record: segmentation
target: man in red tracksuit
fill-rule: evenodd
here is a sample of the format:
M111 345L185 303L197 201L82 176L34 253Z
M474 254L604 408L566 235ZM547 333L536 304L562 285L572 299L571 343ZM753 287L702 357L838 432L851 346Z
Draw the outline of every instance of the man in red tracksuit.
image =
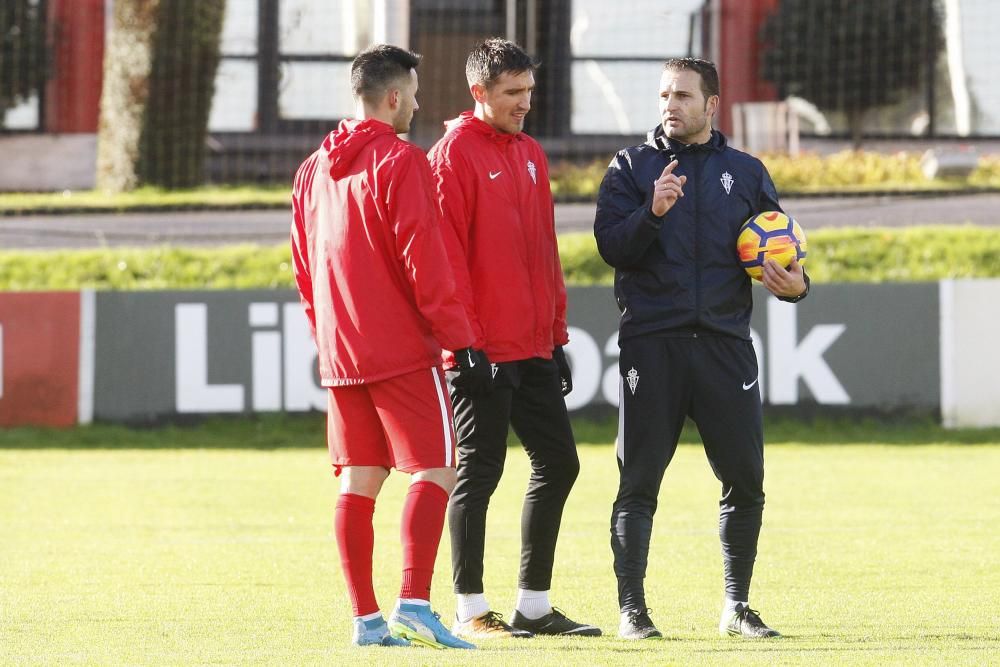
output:
M335 514L335 533L354 614L354 644L400 646L415 643L442 648L475 648L450 634L429 607L430 586L449 495L455 484L454 434L441 364L442 347L455 352L459 370L451 385L455 391L478 393L493 385L489 364L481 352L471 348L475 338L456 292L442 239L429 166L422 150L396 137L407 130L416 108L418 56L395 46L378 45L357 56L350 70L358 120L345 120L299 168L294 180L291 242L294 274L317 347L322 384L329 387L328 442L332 463L343 476ZM372 583L374 501L392 467L412 475L402 518L403 574L399 600L387 625L376 601Z
M516 45L503 39L490 39L476 47L467 58L466 74L476 108L449 123L445 136L431 149L430 158L458 295L474 331L474 348L484 350L497 369L492 392L474 397L460 389L461 372L448 371L458 443L458 480L449 509L455 591L458 599L454 634L471 639L549 635L600 635L599 628L570 620L549 602L554 553L564 505L579 471L579 462L563 396L573 388L570 370L561 346L567 344L566 295L557 247L546 158L539 144L521 130L533 95L535 62ZM523 506L521 564L515 609L509 624L490 607L483 590L483 567L487 505L503 473L508 428L512 425L530 458L532 471Z

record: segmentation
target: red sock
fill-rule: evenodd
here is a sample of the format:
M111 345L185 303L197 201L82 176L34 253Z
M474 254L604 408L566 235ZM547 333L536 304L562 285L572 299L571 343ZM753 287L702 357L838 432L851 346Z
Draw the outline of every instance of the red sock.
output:
M376 612L379 608L375 597L372 580L372 570L374 539L373 517L375 505L375 499L355 494L341 494L336 505L334 527L341 563L347 586L347 591L356 617Z
M449 496L439 485L428 481L422 481L411 484L404 504L401 528L401 540L403 548L403 574L400 598L412 598L429 600L434 566L442 533Z

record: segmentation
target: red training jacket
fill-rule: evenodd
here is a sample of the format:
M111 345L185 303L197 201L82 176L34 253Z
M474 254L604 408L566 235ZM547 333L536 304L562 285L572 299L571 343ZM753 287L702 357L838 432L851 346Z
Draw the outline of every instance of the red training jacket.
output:
M458 297L462 302L476 338L475 347L483 349L494 363L537 357L551 358L554 346L567 344L566 293L555 234L553 205L548 176L547 159L538 142L523 132L513 135L498 131L468 111L447 124L446 134L432 148L429 155L445 232L445 241L454 271Z
M455 292L455 285L442 240L430 169L421 149L398 138L391 126L376 120L344 121L298 169L293 186L291 245L294 275L319 353L320 374L324 386L352 385L376 381L441 364L442 347L452 351L470 346L475 338Z

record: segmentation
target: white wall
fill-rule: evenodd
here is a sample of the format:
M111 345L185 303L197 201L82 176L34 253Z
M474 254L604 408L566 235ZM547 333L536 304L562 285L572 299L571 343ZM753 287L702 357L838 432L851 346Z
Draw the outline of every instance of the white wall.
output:
M943 424L947 427L985 427L1000 426L1000 298L1000 279L977 279L973 280L948 280L940 282L941 380L941 408Z
M0 136L0 191L41 191L91 189L95 188L96 134L65 134L61 135L45 134Z

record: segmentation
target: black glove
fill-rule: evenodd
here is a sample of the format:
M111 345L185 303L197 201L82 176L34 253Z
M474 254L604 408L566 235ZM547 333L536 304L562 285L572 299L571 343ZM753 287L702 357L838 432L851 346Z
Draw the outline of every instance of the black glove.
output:
M564 351L563 346L558 346L553 349L553 359L557 365L562 385L561 391L563 396L569 395L573 388L573 384L570 366L566 358Z
M452 379L452 384L458 394L469 398L482 397L493 390L493 373L490 361L483 351L470 348L463 348L454 352L457 366L452 370L457 373Z

